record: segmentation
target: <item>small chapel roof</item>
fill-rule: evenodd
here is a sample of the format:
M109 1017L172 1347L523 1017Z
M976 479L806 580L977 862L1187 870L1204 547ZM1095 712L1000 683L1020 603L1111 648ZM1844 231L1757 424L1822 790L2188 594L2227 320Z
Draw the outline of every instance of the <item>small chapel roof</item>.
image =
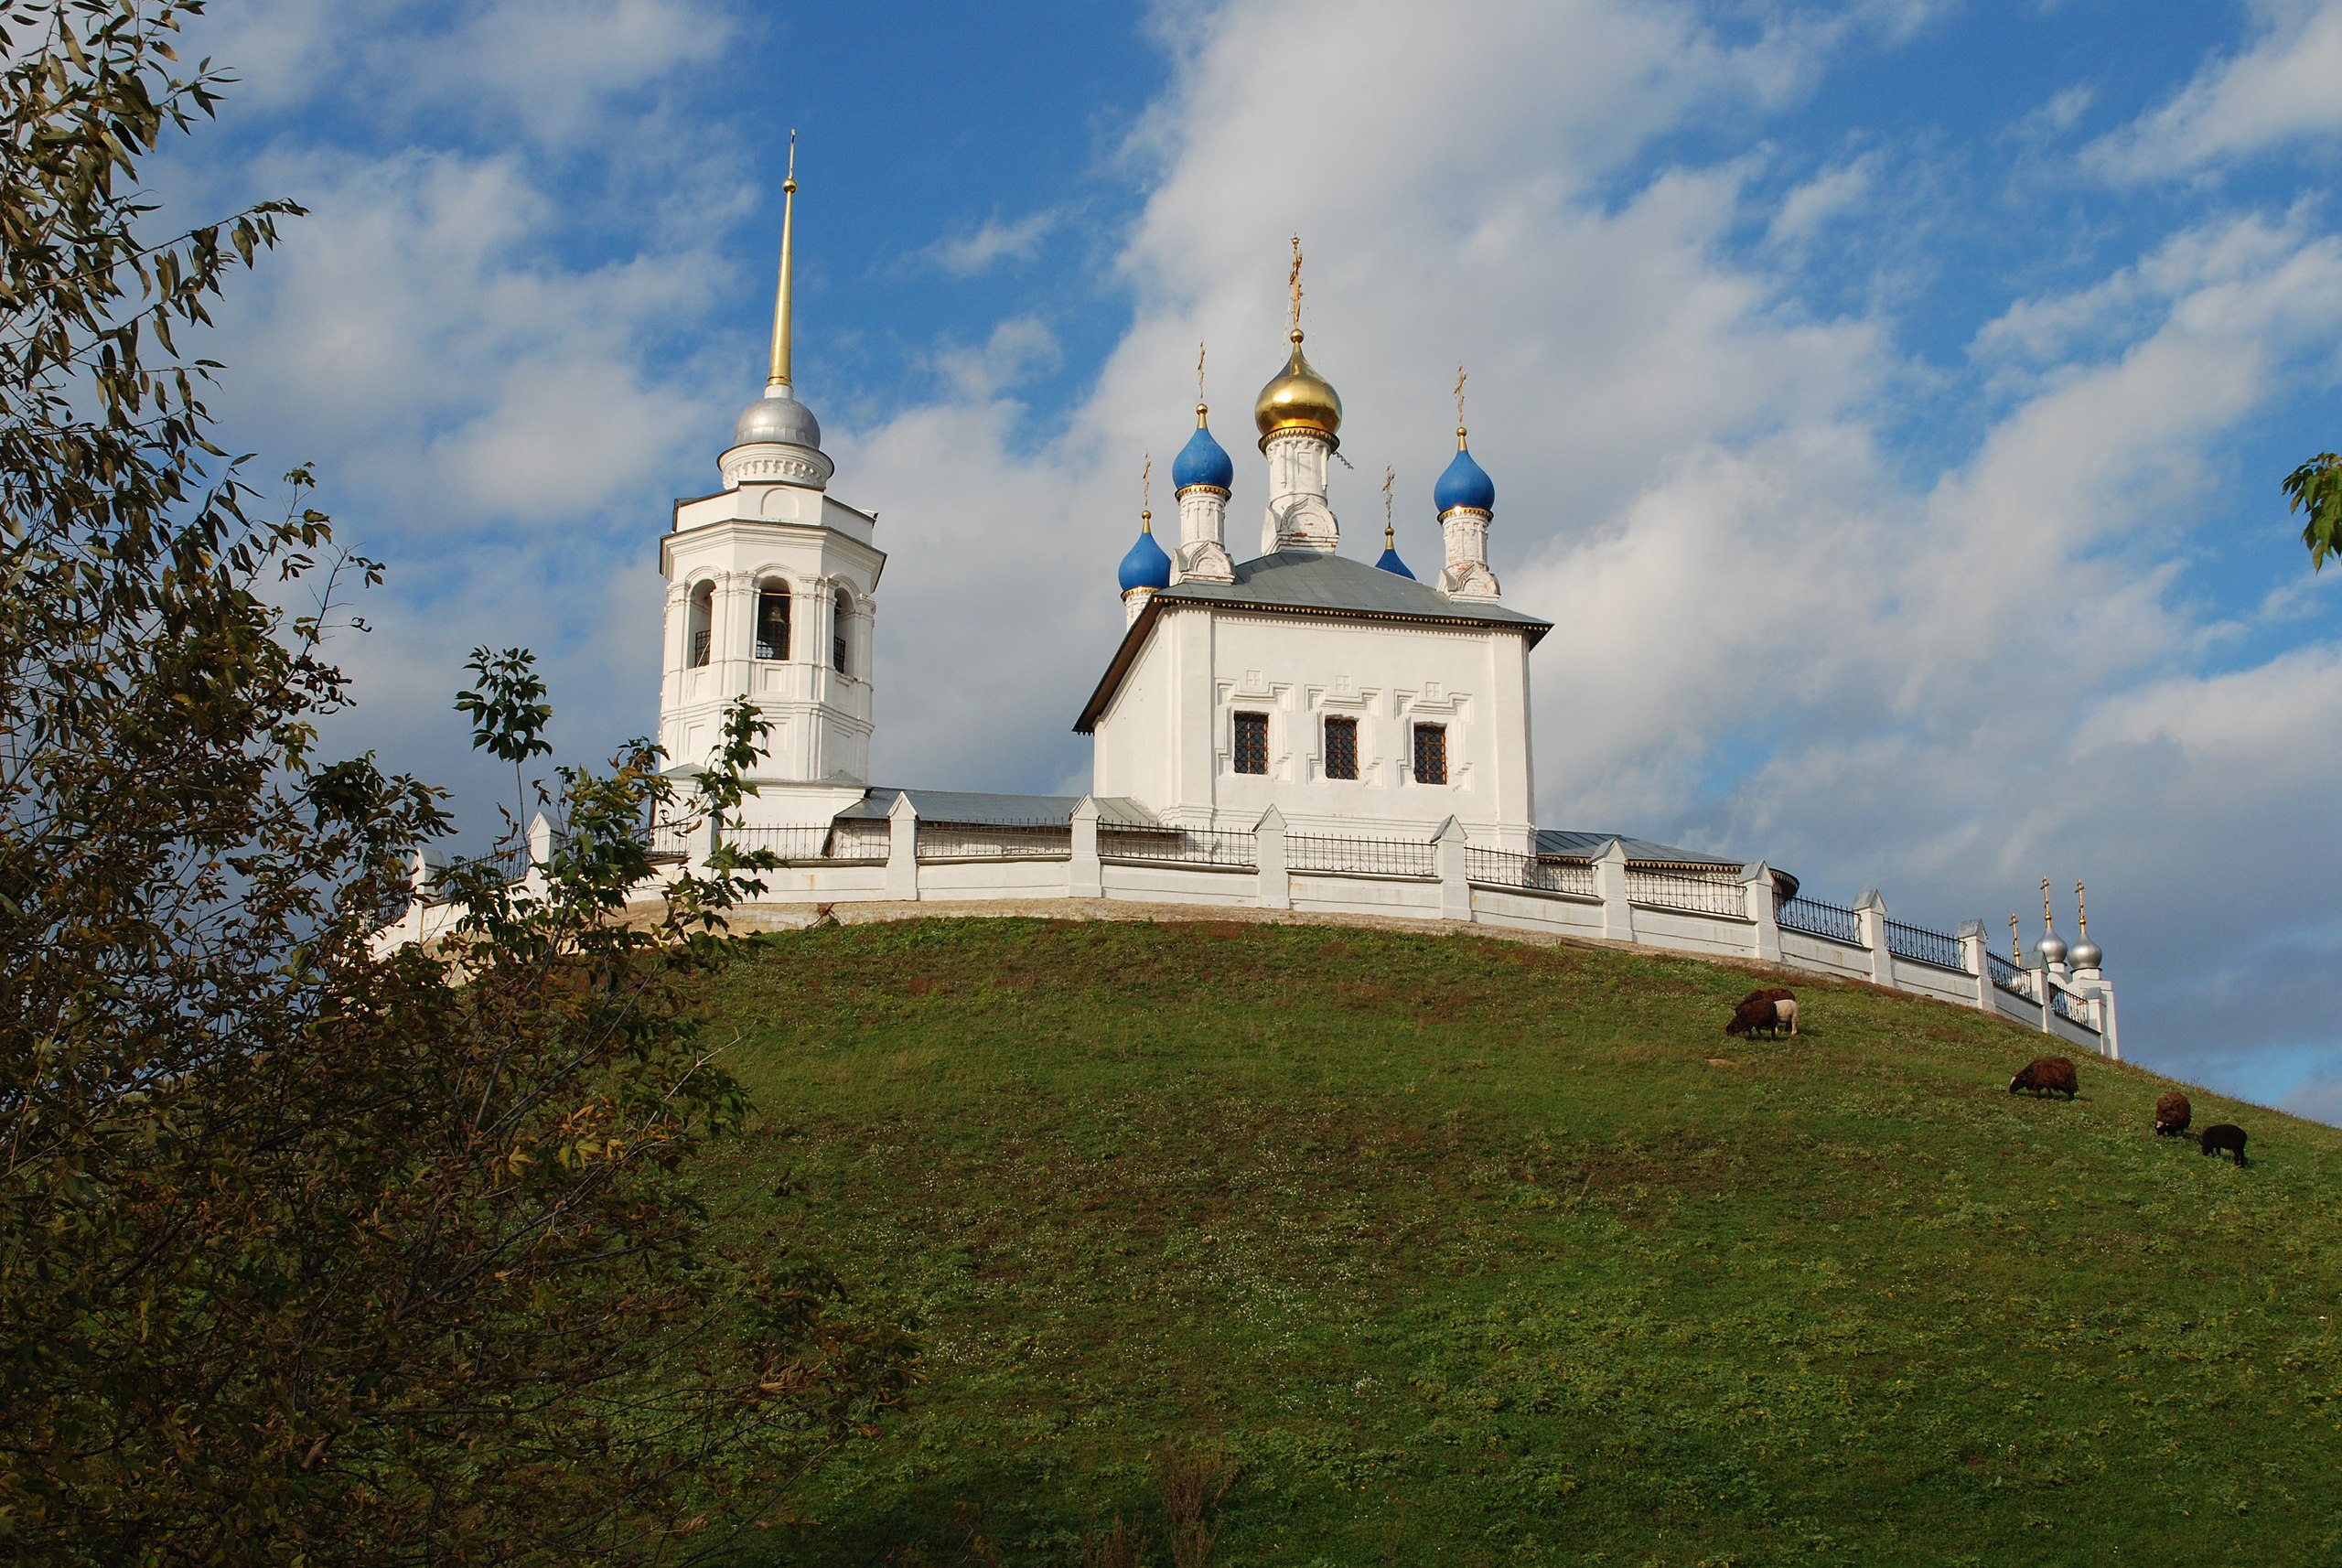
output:
M1074 727L1076 734L1091 734L1155 622L1168 607L1187 604L1255 608L1295 615L1436 624L1466 624L1518 629L1532 646L1552 628L1552 623L1489 602L1453 598L1434 586L1349 557L1309 550L1285 550L1234 564L1234 582L1226 584L1186 580L1156 592L1133 624Z

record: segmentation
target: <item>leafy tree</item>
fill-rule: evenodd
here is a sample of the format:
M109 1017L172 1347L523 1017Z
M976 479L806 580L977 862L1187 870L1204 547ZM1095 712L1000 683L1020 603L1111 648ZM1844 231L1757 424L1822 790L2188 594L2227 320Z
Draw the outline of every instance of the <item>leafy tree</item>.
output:
M2342 551L2342 458L2332 453L2323 453L2298 467L2283 483L2289 500L2289 511L2307 511L2302 540L2309 549L2314 571L2321 569L2326 557Z
M381 1563L695 1558L721 1551L727 1526L785 1513L789 1481L828 1446L867 1430L910 1375L899 1332L863 1322L790 1233L745 1234L702 1205L691 1161L740 1116L738 1088L695 1035L692 1000L755 865L724 854L698 872L653 856L645 830L736 811L761 724L743 704L696 789L679 790L652 745L630 743L604 771L561 768L547 789L556 847L524 880L461 864L428 891L447 929L437 942L378 951L377 931L412 893L414 850L447 826L438 793L366 757L323 760L317 725L349 700L326 650L343 588L379 568L338 548L302 470L287 477L288 507L264 514L245 469L212 443L201 398L217 368L174 345L298 209L274 202L186 231L165 231L134 184L139 159L210 113L222 81L205 65L178 76L169 42L198 0L0 0L0 1549L14 1562ZM524 767L549 715L529 659L487 655L465 703L481 746Z

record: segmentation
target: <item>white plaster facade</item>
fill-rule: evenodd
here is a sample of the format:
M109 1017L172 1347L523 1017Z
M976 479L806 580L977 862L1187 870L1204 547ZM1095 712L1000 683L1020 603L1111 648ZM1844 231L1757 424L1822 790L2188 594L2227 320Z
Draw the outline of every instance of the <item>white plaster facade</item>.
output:
M668 582L660 738L673 767L696 770L717 741L725 706L743 696L754 702L769 726L747 820L757 822L821 822L861 798L868 783L869 745L875 724L873 670L876 595L886 557L874 544L875 520L804 483L756 483L676 503L672 531L661 540L661 566ZM786 649L757 642L759 594L787 593L790 637ZM697 634L707 632L704 659Z
M1294 832L1355 832L1425 840L1452 815L1478 844L1527 854L1533 836L1533 781L1528 716L1529 638L1517 628L1274 614L1253 607L1195 601L1156 594L1125 672L1094 723L1093 793L1135 799L1174 826L1249 830L1273 803ZM1259 775L1237 770L1235 727L1240 713L1267 718L1266 770ZM1443 732L1448 780L1430 783L1413 776L1414 725L1437 725ZM1327 719L1355 723L1358 778L1328 777Z

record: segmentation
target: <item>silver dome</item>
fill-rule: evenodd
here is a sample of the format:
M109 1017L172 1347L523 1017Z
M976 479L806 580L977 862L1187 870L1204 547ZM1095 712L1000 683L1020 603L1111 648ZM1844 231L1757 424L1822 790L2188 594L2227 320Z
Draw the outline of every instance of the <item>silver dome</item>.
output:
M2101 967L2102 952L2100 946L2085 936L2070 950L2070 962L2076 970L2096 970Z
M2055 965L2068 960L2068 952L2067 944L2053 933L2043 938L2036 945L2036 951L2045 963Z
M819 451L821 437L819 424L810 409L792 396L768 393L744 410L735 424L734 446L755 444L786 444Z

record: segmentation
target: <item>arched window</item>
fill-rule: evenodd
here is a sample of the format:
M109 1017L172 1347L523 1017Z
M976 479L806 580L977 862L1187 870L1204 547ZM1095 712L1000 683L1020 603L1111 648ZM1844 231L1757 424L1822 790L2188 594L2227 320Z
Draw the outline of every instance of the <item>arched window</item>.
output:
M714 583L703 581L692 589L687 621L687 664L694 669L709 664L712 650Z
M841 587L834 596L833 643L833 669L842 675L849 673L847 650L848 647L847 623L852 608L850 595Z
M778 579L767 579L758 586L753 654L757 660L785 660L790 657L790 627L791 596L787 584Z

